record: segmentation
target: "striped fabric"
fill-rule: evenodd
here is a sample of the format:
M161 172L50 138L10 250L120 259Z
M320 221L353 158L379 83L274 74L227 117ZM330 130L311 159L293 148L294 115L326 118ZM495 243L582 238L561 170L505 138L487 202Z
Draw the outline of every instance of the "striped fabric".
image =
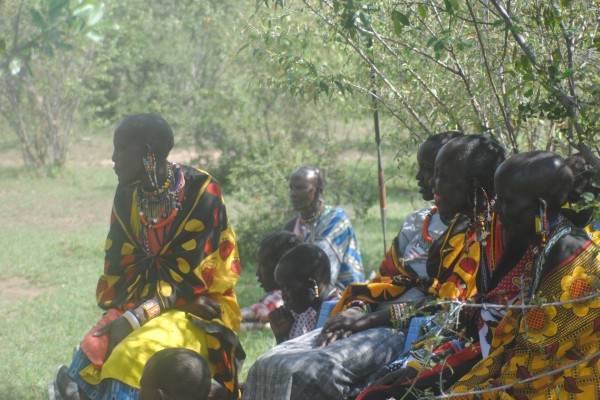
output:
M314 347L314 341L322 329L315 330L298 338L282 343L261 356L250 369L243 392L242 400L308 400L319 400L342 399L355 396L372 381L373 377L378 374L380 368L399 356L404 346L404 335L401 331L396 333L390 328L373 328L355 334L346 339L340 340L324 348Z
M327 254L331 262L332 282L337 283L337 286L343 289L351 283L364 281L364 274L361 255L354 230L352 228L349 218L342 208L331 208L327 210L314 225L306 224L301 224L299 217L296 221L294 232L306 243L312 243L322 248Z

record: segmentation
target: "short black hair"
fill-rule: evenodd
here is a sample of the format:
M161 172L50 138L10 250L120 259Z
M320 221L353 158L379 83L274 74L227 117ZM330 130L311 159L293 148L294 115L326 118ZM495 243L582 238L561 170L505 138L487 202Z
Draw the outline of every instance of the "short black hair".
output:
M314 166L302 166L297 169L294 173L301 171L312 172L315 176L315 183L319 194L322 194L324 190L326 182L325 176L325 172L321 168Z
M445 144L451 140L459 137L464 136L464 133L457 131L446 131L442 132L428 136L425 140L425 142L436 147L434 153L437 153Z
M291 249L301 243L301 242L297 235L289 231L279 231L266 236L260 243L256 255L256 261L264 260L273 262L273 268L282 256Z
M549 210L558 210L564 205L573 186L574 179L572 170L568 166L565 160L557 154L552 152L539 150L515 154L506 161L497 173L507 174L511 177L512 181L521 183L534 193L533 194L543 199L547 202Z
M315 279L318 283L331 284L331 267L330 261L326 253L319 246L312 244L304 243L296 246L284 254L279 261L277 269L284 265L292 268L287 269L294 275L289 278L306 279Z
M457 161L465 161L467 166L467 179L475 178L491 199L495 195L494 182L494 175L497 168L506 158L506 153L504 147L497 141L481 134L471 134L458 137L449 141L447 145L452 146L461 146L463 150Z
M124 118L116 128L115 133L120 132L127 135L128 140L144 145L149 145L152 151L158 160L165 160L172 149L174 145L174 136L171 128L167 122L160 116L155 114L137 114Z
M184 348L169 348L158 351L148 361L145 368L144 373L149 374L148 378L152 380L157 388L163 391L171 400L200 400L207 399L210 391L211 383L211 372L207 361L199 354L191 350Z

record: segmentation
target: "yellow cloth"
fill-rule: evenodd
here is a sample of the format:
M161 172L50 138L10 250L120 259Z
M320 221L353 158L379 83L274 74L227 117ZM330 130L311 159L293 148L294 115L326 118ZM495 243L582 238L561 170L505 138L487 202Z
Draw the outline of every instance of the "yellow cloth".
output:
M600 399L600 368L598 356L574 366L569 366L600 351L600 300L596 298L562 305L552 305L527 309L523 312L518 309L509 310L504 318L493 332L492 347L489 356L481 361L451 389L450 393L466 393L507 385L515 385L507 389L489 392L476 397L470 394L453 398L462 400L478 398L507 400L512 399L545 400L550 399L587 400ZM553 269L542 281L536 297L544 299L544 303L563 302L596 293L600 264L599 249L591 240L563 264ZM566 366L564 371L548 375L548 372ZM540 377L526 383L519 383L524 380L536 376Z
M95 385L99 384L101 380L108 378L117 379L139 390L142 371L148 359L155 353L166 348L186 348L198 353L208 360L211 368L211 376L214 375L215 366L208 357L207 334L195 326L186 316L184 311L172 310L153 319L146 324L129 335L115 347L109 358L105 362L101 370L96 369L91 364L80 372L80 376L89 383Z

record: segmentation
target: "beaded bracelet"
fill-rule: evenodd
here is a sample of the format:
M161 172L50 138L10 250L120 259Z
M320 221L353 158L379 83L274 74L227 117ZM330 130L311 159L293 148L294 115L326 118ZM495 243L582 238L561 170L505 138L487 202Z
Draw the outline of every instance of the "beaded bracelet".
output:
M151 299L142 304L141 307L144 311L145 317L146 315L147 320L149 320L160 314L160 307L157 301L153 299Z
M134 330L140 328L140 322L132 311L126 311L123 315L124 318L129 322L133 329Z
M367 314L371 312L371 305L362 300L353 300L347 307L347 309L353 308L361 310L363 313Z
M392 326L395 330L399 330L407 328L408 324L410 320L410 316L412 308L402 303L395 303L390 306L390 315L391 315L390 319Z

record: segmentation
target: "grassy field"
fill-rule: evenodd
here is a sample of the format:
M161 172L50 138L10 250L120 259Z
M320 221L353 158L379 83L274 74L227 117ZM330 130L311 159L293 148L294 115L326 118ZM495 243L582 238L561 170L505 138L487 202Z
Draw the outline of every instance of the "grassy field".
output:
M74 146L69 166L54 178L43 178L27 172L20 164L18 151L14 142L0 147L0 158L5 161L0 164L0 210L4 220L0 236L2 247L0 258L0 306L3 315L0 327L0 399L46 399L46 384L53 376L58 365L70 363L73 348L102 314L94 299L96 281L103 267L103 247L107 229L111 203L116 181L109 158L112 151L110 137L102 137L91 140L79 141ZM378 207L372 207L364 218L353 220L368 271L377 268L383 254L383 247ZM388 243L396 233L404 216L413 209L421 205L415 198L399 193L392 178L388 197ZM270 331L241 332L240 337L248 356L242 372L242 380L255 359L274 344ZM242 306L250 304L262 294L255 280L255 266L252 259L244 259L241 279L236 290ZM401 175L390 158L388 176ZM242 216L233 206L230 218L232 225ZM227 201L236 204L237 199L225 194Z

